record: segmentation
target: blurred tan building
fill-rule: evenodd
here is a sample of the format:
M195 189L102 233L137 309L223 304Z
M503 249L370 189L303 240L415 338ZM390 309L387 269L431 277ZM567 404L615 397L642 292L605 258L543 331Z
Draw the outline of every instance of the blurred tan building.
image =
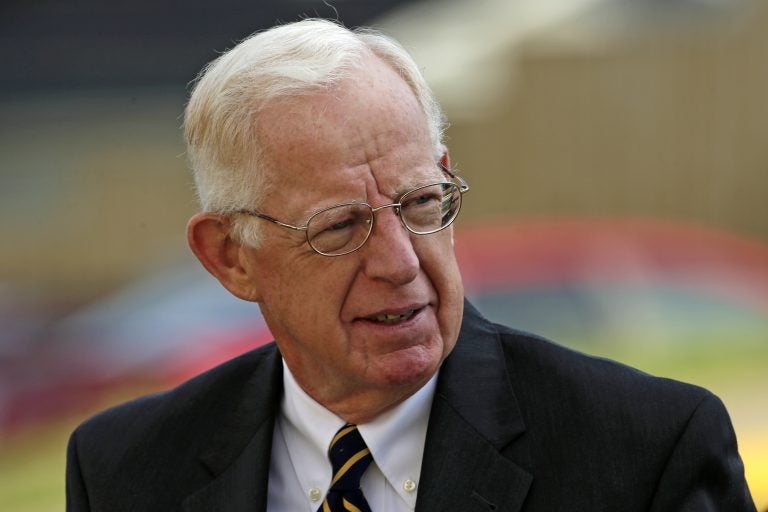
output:
M722 2L716 10L710 2L687 2L684 8L674 6L683 2L507 2L438 2L394 14L382 25L414 50L450 117L449 144L455 161L474 186L472 201L467 201L466 214L506 216L597 215L655 216L707 224L768 238L768 3Z
M525 217L586 215L660 217L707 224L768 239L768 116L768 2L689 2L681 9L665 8L678 2L640 2L654 6L639 10L629 2L533 2L443 0L417 3L394 13L376 25L403 41L422 64L452 123L448 133L453 160L474 187L464 213L465 217ZM51 299L84 300L145 271L158 263L188 257L184 240L185 221L196 208L179 129L185 91L133 89L97 97L68 94L6 98L1 102L3 130L0 134L0 234L4 244L0 257L0 282L44 291Z

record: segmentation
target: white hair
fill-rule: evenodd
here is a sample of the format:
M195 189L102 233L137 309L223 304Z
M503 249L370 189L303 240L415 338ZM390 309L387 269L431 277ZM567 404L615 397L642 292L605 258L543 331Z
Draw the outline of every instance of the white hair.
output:
M444 116L416 63L400 44L385 35L369 29L350 30L332 21L317 19L306 19L301 21L276 27L250 36L206 66L198 77L185 111L185 136L199 201L203 210L224 213L257 208L264 196L267 184L263 151L257 138L258 112L271 100L305 94L313 91L327 89L347 77L367 57L375 55L396 70L413 91L425 115L436 161L443 153ZM233 236L250 245L257 245L259 238L257 220L236 215L233 219Z

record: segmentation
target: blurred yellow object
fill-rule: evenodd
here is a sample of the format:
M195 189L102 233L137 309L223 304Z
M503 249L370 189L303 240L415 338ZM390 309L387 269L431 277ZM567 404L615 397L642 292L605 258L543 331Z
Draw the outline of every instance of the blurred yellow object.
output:
M745 467L746 477L754 500L758 511L768 511L768 438L766 435L765 428L755 427L745 431L736 432L739 437L739 446Z

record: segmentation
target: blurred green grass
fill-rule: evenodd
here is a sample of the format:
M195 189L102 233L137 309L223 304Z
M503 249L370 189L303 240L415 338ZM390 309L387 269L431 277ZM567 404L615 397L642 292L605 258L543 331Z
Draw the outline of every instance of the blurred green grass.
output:
M0 510L20 512L43 512L62 511L64 507L64 472L66 453L66 444L69 433L77 422L73 420L43 427L0 441Z
M620 334L621 344L616 343L617 335L609 334L599 337L591 337L587 340L574 340L570 345L587 353L616 360L657 376L667 377L700 385L713 390L724 384L731 386L746 380L758 382L765 378L768 367L768 322L764 327L743 329L736 327L700 332L690 332L652 339L645 333L631 334L624 330Z

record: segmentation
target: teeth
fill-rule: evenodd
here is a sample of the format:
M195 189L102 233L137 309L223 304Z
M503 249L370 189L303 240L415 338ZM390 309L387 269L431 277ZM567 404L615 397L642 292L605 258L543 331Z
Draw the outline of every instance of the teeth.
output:
M385 314L377 315L370 318L376 322L385 323L395 323L401 321L407 320L414 314L414 310L410 310L405 313L399 315L393 314Z

